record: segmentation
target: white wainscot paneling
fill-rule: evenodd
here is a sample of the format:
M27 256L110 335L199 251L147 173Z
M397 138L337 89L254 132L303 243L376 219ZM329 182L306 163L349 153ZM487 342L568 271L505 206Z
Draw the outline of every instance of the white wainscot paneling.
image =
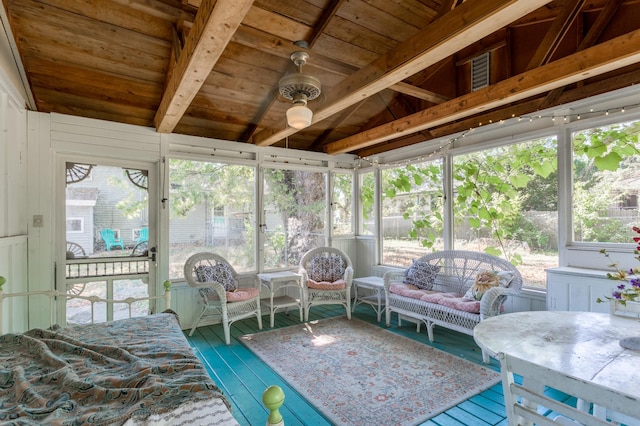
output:
M154 161L159 158L160 136L154 129L137 126L52 113L50 116L51 120L51 131L50 136L51 148L58 152L87 153L108 157L128 158L141 160Z
M373 270L377 263L375 245L375 238L360 238L355 241L356 256L351 258L354 265L354 277L363 277L377 275Z
M202 308L202 304L198 292L185 283L173 283L171 287L172 295L171 293L172 300L171 301L172 309L179 314L181 327L183 330L191 328Z
M5 277L7 281L3 287L4 294L27 292L27 236L18 236L16 237L10 237L0 238L0 275ZM24 331L29 328L28 319L28 309L29 305L26 297L19 297L15 298L10 298L0 301L2 305L0 309L1 323L1 333L17 331Z
M357 265L357 257L359 254L356 244L356 240L352 238L333 238L331 246L344 252L350 259L352 263L354 270L354 276L356 271Z
M517 295L508 297L508 298L505 302L504 307L505 313L509 312L532 311L542 311L547 310L546 303L546 293L539 291L532 291L524 289Z
M567 267L547 269L547 310L587 311L608 313L610 308L608 303L596 303L597 298L604 299L605 296L610 296L612 292L620 282L606 278L607 271Z

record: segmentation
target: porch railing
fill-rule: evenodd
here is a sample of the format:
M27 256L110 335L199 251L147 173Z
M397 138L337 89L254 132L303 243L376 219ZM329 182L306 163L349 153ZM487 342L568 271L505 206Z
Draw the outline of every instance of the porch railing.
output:
M79 258L66 260L66 275L67 283L74 282L88 282L86 278L118 277L121 278L134 276L139 279L142 276L148 276L149 270L149 259L145 257L108 257L103 258Z
M115 319L114 308L115 303L127 303L130 317L133 303L144 300L148 301L150 297L127 298L128 303L121 300L115 302L116 296L114 292L114 282L122 280L139 280L148 284L149 272L149 257L131 256L129 257L107 257L97 258L85 257L66 260L65 269L65 287L68 295L67 300L78 299L90 302L91 322L95 320L95 303L106 303L106 320L111 321ZM106 294L104 299L94 295L83 294L87 283L95 282L104 280ZM148 309L151 314L156 310L150 303Z

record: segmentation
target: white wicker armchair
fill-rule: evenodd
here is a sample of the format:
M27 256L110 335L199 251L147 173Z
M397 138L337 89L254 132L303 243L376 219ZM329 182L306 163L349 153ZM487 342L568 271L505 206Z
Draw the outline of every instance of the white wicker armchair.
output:
M299 263L299 272L302 276L304 291L305 321L308 321L310 307L316 305L342 304L346 310L347 318L351 320L351 288L353 277L353 269L351 260L346 254L337 248L327 247L318 247L310 250L304 254Z
M204 316L210 314L220 317L224 331L226 344L230 344L230 326L234 321L256 316L259 328L262 329L262 321L260 303L260 284L256 275L253 287L245 288L238 288L238 276L234 268L222 257L216 254L208 252L193 254L186 262L184 266L184 275L187 282L191 287L198 289L203 305L202 311L194 323L189 335L193 333Z

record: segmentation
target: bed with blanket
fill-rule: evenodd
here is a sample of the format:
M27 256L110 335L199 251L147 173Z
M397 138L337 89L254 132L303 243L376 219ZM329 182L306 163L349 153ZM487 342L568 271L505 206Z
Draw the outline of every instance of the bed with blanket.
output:
M102 323L46 329L35 329L19 334L7 334L0 336L0 423L28 425L53 424L125 425L162 424L197 424L238 425L231 413L229 404L189 345L174 313L162 313Z

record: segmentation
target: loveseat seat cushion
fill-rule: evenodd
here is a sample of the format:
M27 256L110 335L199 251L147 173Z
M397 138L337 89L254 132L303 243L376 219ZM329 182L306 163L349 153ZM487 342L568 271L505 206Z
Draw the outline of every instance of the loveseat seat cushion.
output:
M439 300L438 304L454 309L470 313L480 314L480 301L474 299L470 299L463 297L452 297L446 298L444 297Z
M320 281L320 282L309 279L307 282L307 287L311 289L324 290L341 290L345 288L346 282L342 279L333 282L325 281Z
M392 293L411 298L418 299L427 294L431 293L435 293L434 291L421 289L416 286L411 284L399 283L394 283L390 285L389 290Z
M430 303L440 304L442 300L446 299L457 298L461 296L460 294L449 292L431 292L428 294L426 294L421 297L420 300Z

